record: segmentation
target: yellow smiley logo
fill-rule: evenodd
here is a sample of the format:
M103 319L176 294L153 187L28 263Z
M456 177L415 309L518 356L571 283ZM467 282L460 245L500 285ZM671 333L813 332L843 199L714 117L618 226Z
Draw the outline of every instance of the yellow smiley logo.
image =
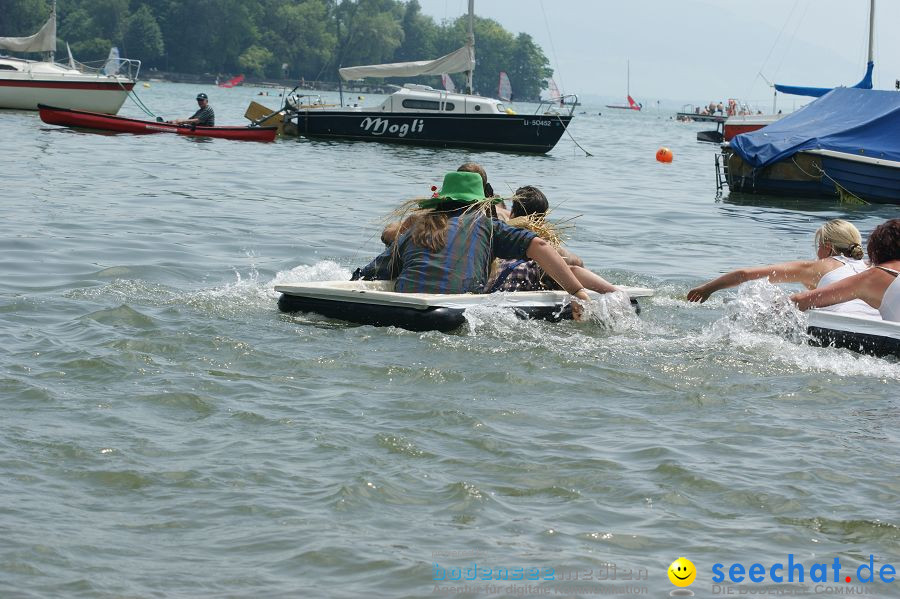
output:
M689 560L683 557L679 557L669 567L667 572L670 580L675 586L682 587L686 587L692 584L695 580L697 571L693 563Z

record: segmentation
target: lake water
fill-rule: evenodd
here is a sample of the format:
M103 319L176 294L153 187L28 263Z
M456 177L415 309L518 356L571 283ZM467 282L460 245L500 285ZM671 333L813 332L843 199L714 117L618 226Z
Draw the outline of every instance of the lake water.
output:
M711 596L713 564L786 562L842 564L847 575L869 560L900 566L900 521L897 516L900 362L802 344L798 315L773 316L786 291L761 283L718 294L702 306L685 302L687 289L737 266L813 257L813 232L826 218L845 217L867 233L898 207L716 195L712 145L694 141L703 124L682 124L650 109L639 115L586 105L577 112L570 134L594 156L586 156L567 137L546 157L284 139L266 144L156 136L90 134L44 125L35 113L0 112L4 193L0 211L0 390L5 414L0 434L0 594L4 597L482 597L627 593L666 596L674 589L665 571L679 555L692 560L699 573L691 591ZM445 172L471 159L483 164L499 194L530 183L546 191L558 220L578 216L568 246L611 282L656 289L639 317L598 301L607 318L590 323L523 322L501 312L482 310L459 334L416 333L278 313L275 283L346 277L381 250L378 235L388 213L404 200L429 194ZM250 99L278 107L280 98L246 86L233 89L154 83L138 90L142 100L166 118L189 116L198 91L208 92L219 124L239 124ZM900 596L896 584L865 586L879 596ZM656 163L655 152L663 144L674 150L673 164ZM457 594L448 588L474 572L479 580ZM753 591L803 588L760 583ZM121 114L142 115L130 101Z

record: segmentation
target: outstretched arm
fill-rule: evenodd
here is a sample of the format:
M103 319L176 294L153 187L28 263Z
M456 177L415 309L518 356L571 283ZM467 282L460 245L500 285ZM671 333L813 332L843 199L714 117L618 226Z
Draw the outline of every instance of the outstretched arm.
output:
M792 295L791 300L795 302L800 310L804 311L813 308L824 307L857 299L861 299L877 310L880 306L884 293L891 281L888 275L882 276L878 269L870 268L858 274L840 280L830 285Z
M689 291L687 295L688 301L704 303L713 292L736 286L747 281L768 277L769 281L773 283L801 283L810 288L814 288L820 279L827 271L821 260L813 261L798 261L734 270Z

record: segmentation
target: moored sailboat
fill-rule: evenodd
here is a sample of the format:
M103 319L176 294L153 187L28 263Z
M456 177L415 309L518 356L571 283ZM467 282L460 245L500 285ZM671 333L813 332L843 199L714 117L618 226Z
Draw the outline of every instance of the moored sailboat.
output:
M573 95L572 107L567 113L541 104L532 115L518 115L501 101L474 95L472 87L472 75L475 67L474 46L474 0L468 0L469 17L467 41L463 47L436 60L339 68L340 77L346 81L371 77L406 77L466 73L466 93L456 93L416 84L407 84L386 98L381 105L367 108L354 106L329 109L289 108L288 117L299 135L315 139L334 139L368 141L430 146L533 153L546 153L555 146L571 120L575 104Z
M872 90L875 0L870 0L868 58L865 77L855 87L819 88L775 85L776 89L783 92L818 97L814 102L762 130L738 135L723 147L725 180L732 191L787 196L835 197L873 203L900 203L900 146L893 132L900 129L900 93Z
M48 104L66 108L113 114L117 113L134 86L140 67L140 61L119 58L113 54L101 67L94 68L78 63L70 56L67 66L53 61L57 43L56 34L56 7L54 2L49 19L38 32L28 37L0 37L0 50L25 53L46 52L49 59L38 61L0 55L0 108L27 110L38 110L38 104Z
M622 109L640 111L642 108L642 104L637 103L630 94L630 61L628 61L627 66L626 89L626 94L627 104L607 104L606 108Z

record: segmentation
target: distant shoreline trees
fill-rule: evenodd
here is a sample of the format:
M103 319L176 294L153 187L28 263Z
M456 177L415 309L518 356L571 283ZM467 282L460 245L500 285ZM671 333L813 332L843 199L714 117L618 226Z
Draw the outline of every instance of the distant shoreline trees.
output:
M57 0L59 49L64 54L67 41L75 57L83 62L105 59L111 46L118 46L123 57L140 59L145 67L181 73L242 74L258 78L336 80L338 66L434 59L458 48L466 42L467 16L440 23L423 13L417 0ZM511 34L494 20L475 17L476 63L474 87L481 95L496 96L499 71L507 72L516 98L537 99L553 72L543 51L527 33ZM30 36L46 20L52 0L3 0L4 8L0 13L0 36ZM440 77L420 77L418 82L440 87ZM463 75L452 75L458 88L463 88Z

